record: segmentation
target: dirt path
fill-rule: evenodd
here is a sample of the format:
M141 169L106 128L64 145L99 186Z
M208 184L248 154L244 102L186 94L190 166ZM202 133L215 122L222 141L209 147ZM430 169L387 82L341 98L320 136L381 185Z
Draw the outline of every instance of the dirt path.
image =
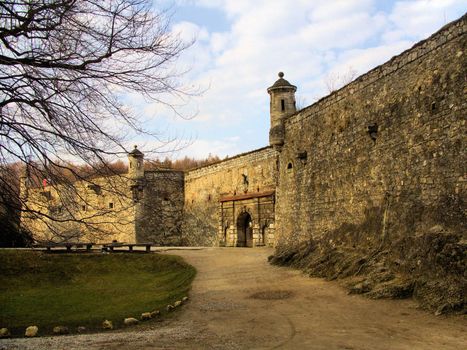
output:
M273 251L266 248L245 249L219 248L208 248L200 250L176 250L168 253L180 255L199 270L193 286L190 302L170 320L161 323L153 322L135 328L131 331L48 338L5 340L0 341L0 348L28 349L105 349L325 349L464 349L467 343L467 323L465 317L455 317L435 316L416 309L415 304L409 301L368 300L360 296L349 296L336 284L306 277L296 270L272 266L267 263L267 257Z

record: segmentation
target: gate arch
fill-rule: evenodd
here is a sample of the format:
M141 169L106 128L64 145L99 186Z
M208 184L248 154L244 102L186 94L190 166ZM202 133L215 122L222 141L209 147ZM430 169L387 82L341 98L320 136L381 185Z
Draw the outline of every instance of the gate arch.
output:
M237 242L236 247L252 247L253 245L252 219L250 214L247 212L242 212L237 219Z

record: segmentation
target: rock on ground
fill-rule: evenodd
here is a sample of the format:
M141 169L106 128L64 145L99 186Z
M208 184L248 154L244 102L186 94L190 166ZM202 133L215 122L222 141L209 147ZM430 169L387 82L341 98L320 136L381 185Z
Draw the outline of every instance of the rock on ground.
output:
M145 312L141 314L141 319L144 320L148 320L152 318L152 316L150 312Z
M69 331L68 327L64 326L57 326L53 328L53 333L57 335L64 334L68 334L69 332Z
M27 337L33 337L37 336L39 330L37 326L30 326L26 328L25 335Z
M152 318L154 318L160 315L160 311L159 310L155 310L150 313L150 314Z
M136 318L128 317L130 318L125 318L124 321L124 325L129 326L138 324L139 322Z
M7 328L1 328L0 331L0 338L5 338L10 336L11 335L9 329Z
M102 324L102 328L107 330L111 330L113 329L113 325L112 321L108 320L104 320Z

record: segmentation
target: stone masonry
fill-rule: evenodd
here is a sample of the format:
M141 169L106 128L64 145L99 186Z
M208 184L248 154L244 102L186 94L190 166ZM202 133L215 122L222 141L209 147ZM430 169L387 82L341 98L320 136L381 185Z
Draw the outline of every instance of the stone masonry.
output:
M306 240L346 226L360 226L365 222L371 226L361 229L369 234L390 237L405 235L416 235L438 225L465 234L467 225L465 218L466 164L465 150L466 118L466 59L465 44L466 16L447 26L433 36L357 79L353 82L285 120L285 141L280 154L280 165L276 210L277 244L284 244Z
M183 237L183 243L187 245L216 245L233 246L274 245L274 222L275 190L277 183L277 153L271 146L237 156L218 163L189 171L185 175L185 205Z
M214 164L183 172L165 170L144 172L144 155L136 149L129 154L129 174L116 180L125 198L113 198L110 192L83 183L79 190L94 204L92 208L84 208L76 201L75 212L92 210L96 213L105 211L106 219L116 210L121 210L116 217L125 219L125 227L112 218L102 224L116 239L132 242L152 241L162 245L252 246L264 245L285 247L333 232L339 232L381 237L388 239L419 234L436 225L466 235L465 211L466 171L465 143L466 89L466 54L465 49L466 15L415 46L372 70L336 92L297 112L295 104L295 87L280 73L279 78L268 90L271 100L270 146L232 157ZM22 193L38 211L56 215L50 209L59 210L59 189L33 189L27 187L27 180L22 178ZM33 231L38 239L51 239L50 230L44 222L35 218L23 217L21 222ZM74 238L85 239L89 233L83 225L73 226ZM67 231L64 226L56 230ZM96 179L96 183L108 181Z

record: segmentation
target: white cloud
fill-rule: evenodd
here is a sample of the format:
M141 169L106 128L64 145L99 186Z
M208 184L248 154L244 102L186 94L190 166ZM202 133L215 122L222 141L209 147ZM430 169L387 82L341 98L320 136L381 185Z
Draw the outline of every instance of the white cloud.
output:
M202 42L196 44L193 53L201 49L208 62L196 59L196 65L210 68L197 75L192 75L199 85L210 87L200 100L199 122L219 122L225 125L240 125L258 118L268 119L268 97L266 88L274 83L278 71L285 71L287 79L299 86L305 82L320 76L329 64L330 58L337 56L335 50L362 44L383 27L386 19L378 13L372 14L373 1L342 1L331 7L324 1L312 2L300 1L291 7L289 1L227 1L201 2L204 6L218 6L232 21L231 31L222 33L210 33L209 46ZM262 139L267 140L267 129ZM373 28L372 32L367 30L369 24ZM326 17L325 10L331 14ZM258 115L257 111L261 111L262 115Z
M214 53L218 53L226 49L229 43L231 36L229 33L213 33L211 37L211 49Z
M237 154L241 152L241 150L238 146L238 136L233 138L224 139L218 140L210 140L200 139L196 140L191 144L177 152L174 153L174 158L180 159L185 156L192 157L196 159L201 159L205 158L210 154L219 156L220 158L224 158L227 156L232 156Z
M309 17L313 22L318 21L324 21L326 22L333 18L342 18L352 13L358 12L362 12L366 13L368 10L372 10L374 6L374 1L370 0L351 1L345 0L336 0L334 1L318 1L309 13Z
M457 14L465 12L466 6L466 2L462 0L413 0L411 1L397 1L392 12L389 16L389 19L392 23L394 30L390 31L388 39L394 39L398 40L403 37L417 40L417 39L425 37L431 34L449 21L454 20Z
M184 42L189 42L195 39L199 41L209 40L209 34L206 28L202 27L190 22L184 21L183 22L179 22L173 25L172 32L176 33Z
M192 68L187 77L194 85L209 89L200 98L194 98L189 108L199 111L197 119L182 124L199 136L199 140L186 149L204 158L209 153L223 155L267 145L269 117L269 97L265 89L274 83L278 71L284 71L287 79L298 87L297 95L310 103L326 93L325 78L328 74L344 73L351 68L362 74L379 64L383 63L441 27L447 21L453 20L465 11L465 0L424 0L385 2L385 7L381 9L381 2L374 0L298 0L294 1L286 0L179 0L183 3L222 11L229 20L230 30L219 32L209 30L209 24L201 26L185 21L174 24L173 30L180 33L185 41L197 36L197 42L182 59L182 66ZM227 137L241 137L235 141L227 141ZM152 105L148 110L156 111Z
M378 14L373 16L362 12L360 13L350 14L342 18L337 18L331 21L312 22L300 31L300 40L313 42L315 47L321 50L353 48L364 43L369 39L377 35L384 28L385 22L384 16Z
M358 49L348 50L339 55L331 72L344 72L350 67L358 72L358 76L387 61L396 54L402 52L411 46L411 41L400 41L390 44L392 45L384 45L363 49Z

